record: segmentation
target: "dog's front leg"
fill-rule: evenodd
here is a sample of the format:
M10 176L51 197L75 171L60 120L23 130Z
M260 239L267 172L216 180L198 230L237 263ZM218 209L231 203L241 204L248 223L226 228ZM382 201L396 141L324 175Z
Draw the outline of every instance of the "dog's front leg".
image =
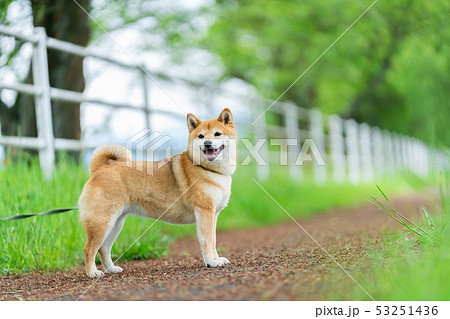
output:
M215 267L225 265L226 261L221 258L216 258L217 253L214 246L215 224L215 217L214 211L211 211L198 209L195 212L197 230L197 234L201 249L202 256L206 266L208 267Z
M214 217L214 221L213 236L213 243L214 259L219 259L225 263L226 264L230 263L230 262L227 258L223 257L219 257L217 250L216 243L216 235L217 225L218 213L216 213Z

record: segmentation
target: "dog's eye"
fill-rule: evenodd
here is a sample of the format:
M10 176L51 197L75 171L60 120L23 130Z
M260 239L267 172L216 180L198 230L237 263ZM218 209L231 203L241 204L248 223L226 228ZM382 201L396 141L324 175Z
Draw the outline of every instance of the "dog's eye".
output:
M203 137L204 139L204 135L200 134L199 133L198 138L202 139Z
M223 134L219 132L217 132L213 135L217 136L221 136Z

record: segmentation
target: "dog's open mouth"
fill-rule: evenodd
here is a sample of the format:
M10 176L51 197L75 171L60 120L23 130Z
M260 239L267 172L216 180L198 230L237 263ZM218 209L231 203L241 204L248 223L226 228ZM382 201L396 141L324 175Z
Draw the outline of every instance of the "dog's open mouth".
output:
M218 148L214 149L215 148L210 148L203 150L203 152L205 156L208 161L212 161L215 160L222 151L224 149L224 145L223 145Z

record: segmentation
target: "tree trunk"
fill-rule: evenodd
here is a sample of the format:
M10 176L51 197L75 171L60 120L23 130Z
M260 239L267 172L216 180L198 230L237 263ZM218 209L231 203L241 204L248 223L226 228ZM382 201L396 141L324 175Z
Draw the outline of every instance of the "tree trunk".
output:
M83 46L87 45L89 38L89 34L88 15L73 1L32 0L34 25L45 27L48 36L66 41ZM83 60L79 57L60 52L53 50L48 50L48 60L51 86L68 90L80 92L84 91L85 85L83 70ZM80 120L80 105L61 101L52 101L52 112L54 133L55 137L73 139L80 139L81 135ZM79 0L78 3L88 11L89 0Z
M34 27L44 27L48 36L83 46L87 45L89 38L89 16L73 1L31 0ZM50 86L73 91L82 92L85 87L82 58L53 50L48 50L48 61L50 81ZM32 96L19 94L14 106L8 109L4 104L0 102L0 119L2 123L2 132L6 135L37 136L34 100ZM59 138L80 139L81 134L80 121L80 105L59 101L52 101L52 111L54 136ZM78 0L79 5L89 11L89 0ZM31 69L25 83L33 83Z

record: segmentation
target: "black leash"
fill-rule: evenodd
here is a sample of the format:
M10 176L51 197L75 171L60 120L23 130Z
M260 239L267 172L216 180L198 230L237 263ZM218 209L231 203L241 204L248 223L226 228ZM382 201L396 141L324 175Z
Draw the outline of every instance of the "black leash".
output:
M16 220L21 219L28 218L36 216L49 215L58 214L66 212L71 211L78 209L78 207L74 207L72 208L54 209L55 210L46 211L38 213L32 214L25 214L8 217L4 218L0 218L0 221Z

